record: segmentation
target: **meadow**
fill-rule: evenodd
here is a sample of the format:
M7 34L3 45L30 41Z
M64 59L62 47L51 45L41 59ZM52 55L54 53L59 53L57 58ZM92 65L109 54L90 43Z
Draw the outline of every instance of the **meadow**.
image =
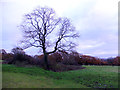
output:
M118 71L118 66L88 66L84 65L83 67L87 67L85 69L79 70L74 70L70 71L60 72L47 71L38 67L17 67L13 65L3 64L2 67L2 87L5 88L118 88L118 74L120 74Z

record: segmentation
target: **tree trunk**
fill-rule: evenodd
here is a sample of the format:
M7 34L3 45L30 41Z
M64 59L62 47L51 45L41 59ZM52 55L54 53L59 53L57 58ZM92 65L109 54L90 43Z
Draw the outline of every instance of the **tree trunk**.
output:
M48 56L45 52L44 54L44 60L46 65L46 69L49 70L48 58Z

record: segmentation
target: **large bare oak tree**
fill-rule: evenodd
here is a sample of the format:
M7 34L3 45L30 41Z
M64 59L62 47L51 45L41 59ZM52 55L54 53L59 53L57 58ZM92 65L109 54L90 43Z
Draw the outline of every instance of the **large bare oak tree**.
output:
M48 58L47 60L48 55L57 51L64 50L68 50L72 49L75 45L75 43L73 43L74 39L74 38L79 37L78 33L75 32L75 27L73 26L68 18L57 17L55 12L52 8L46 7L39 7L32 11L34 12L27 14L26 14L24 18L25 18L21 25L20 25L24 35L24 40L22 42L25 44L24 49L34 46L34 47L41 48L44 55L44 60L46 64L46 69L48 69L49 71Z

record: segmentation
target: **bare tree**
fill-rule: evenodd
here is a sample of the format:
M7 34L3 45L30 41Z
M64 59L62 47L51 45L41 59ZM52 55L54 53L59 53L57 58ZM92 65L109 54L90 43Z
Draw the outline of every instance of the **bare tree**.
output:
M76 33L75 32L75 27L73 26L68 18L65 18L57 17L54 10L52 8L44 7L39 7L36 9L32 11L34 12L25 15L25 19L23 23L21 25L21 29L23 32L24 36L24 40L22 41L25 45L24 49L28 48L32 46L39 48L41 48L44 55L44 60L46 64L46 68L49 69L49 67L47 57L48 55L57 51L64 50L68 50L72 49L75 45L75 43L73 43L74 38L78 37L80 36ZM53 50L50 50L51 49Z
M13 54L25 54L25 53L22 48L18 47L13 48L11 51Z

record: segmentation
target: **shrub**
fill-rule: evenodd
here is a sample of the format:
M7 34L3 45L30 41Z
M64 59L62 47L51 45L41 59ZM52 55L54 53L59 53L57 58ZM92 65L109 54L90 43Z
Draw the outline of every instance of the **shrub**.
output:
M66 58L65 56L62 62L63 64L68 65L78 65L77 61L76 61L74 56L72 55L66 55Z
M66 59L62 61L63 64L68 65L78 65L78 64L75 60L69 59L70 60Z
M120 57L118 55L115 59L114 57L113 64L114 65L120 66Z
M2 60L2 54L0 52L0 60Z
M6 54L2 54L2 60L6 60L13 57L14 55L12 53L8 53Z
M5 59L3 62L3 64L12 64L13 62L13 57L12 57Z
M45 69L46 66L45 65L44 59L36 58L35 57L34 63L35 65Z
M48 56L48 59L51 60L52 60L56 62L60 62L64 59L62 59L62 55L58 52L54 53Z
M60 57L60 55L58 53L54 53L54 54L48 55L48 64L50 69L53 69L54 67L57 63L60 62L61 60L60 60L62 57ZM35 60L34 60L35 65L39 66L45 69L46 68L46 65L44 61L44 55L36 55L34 57ZM59 57L60 57L60 58Z
M25 54L18 53L16 54L15 54L11 57L6 58L3 63L10 64L14 64L18 66L22 66L30 64L33 65L34 59L34 58L30 56ZM7 54L7 56L8 56L8 55Z

